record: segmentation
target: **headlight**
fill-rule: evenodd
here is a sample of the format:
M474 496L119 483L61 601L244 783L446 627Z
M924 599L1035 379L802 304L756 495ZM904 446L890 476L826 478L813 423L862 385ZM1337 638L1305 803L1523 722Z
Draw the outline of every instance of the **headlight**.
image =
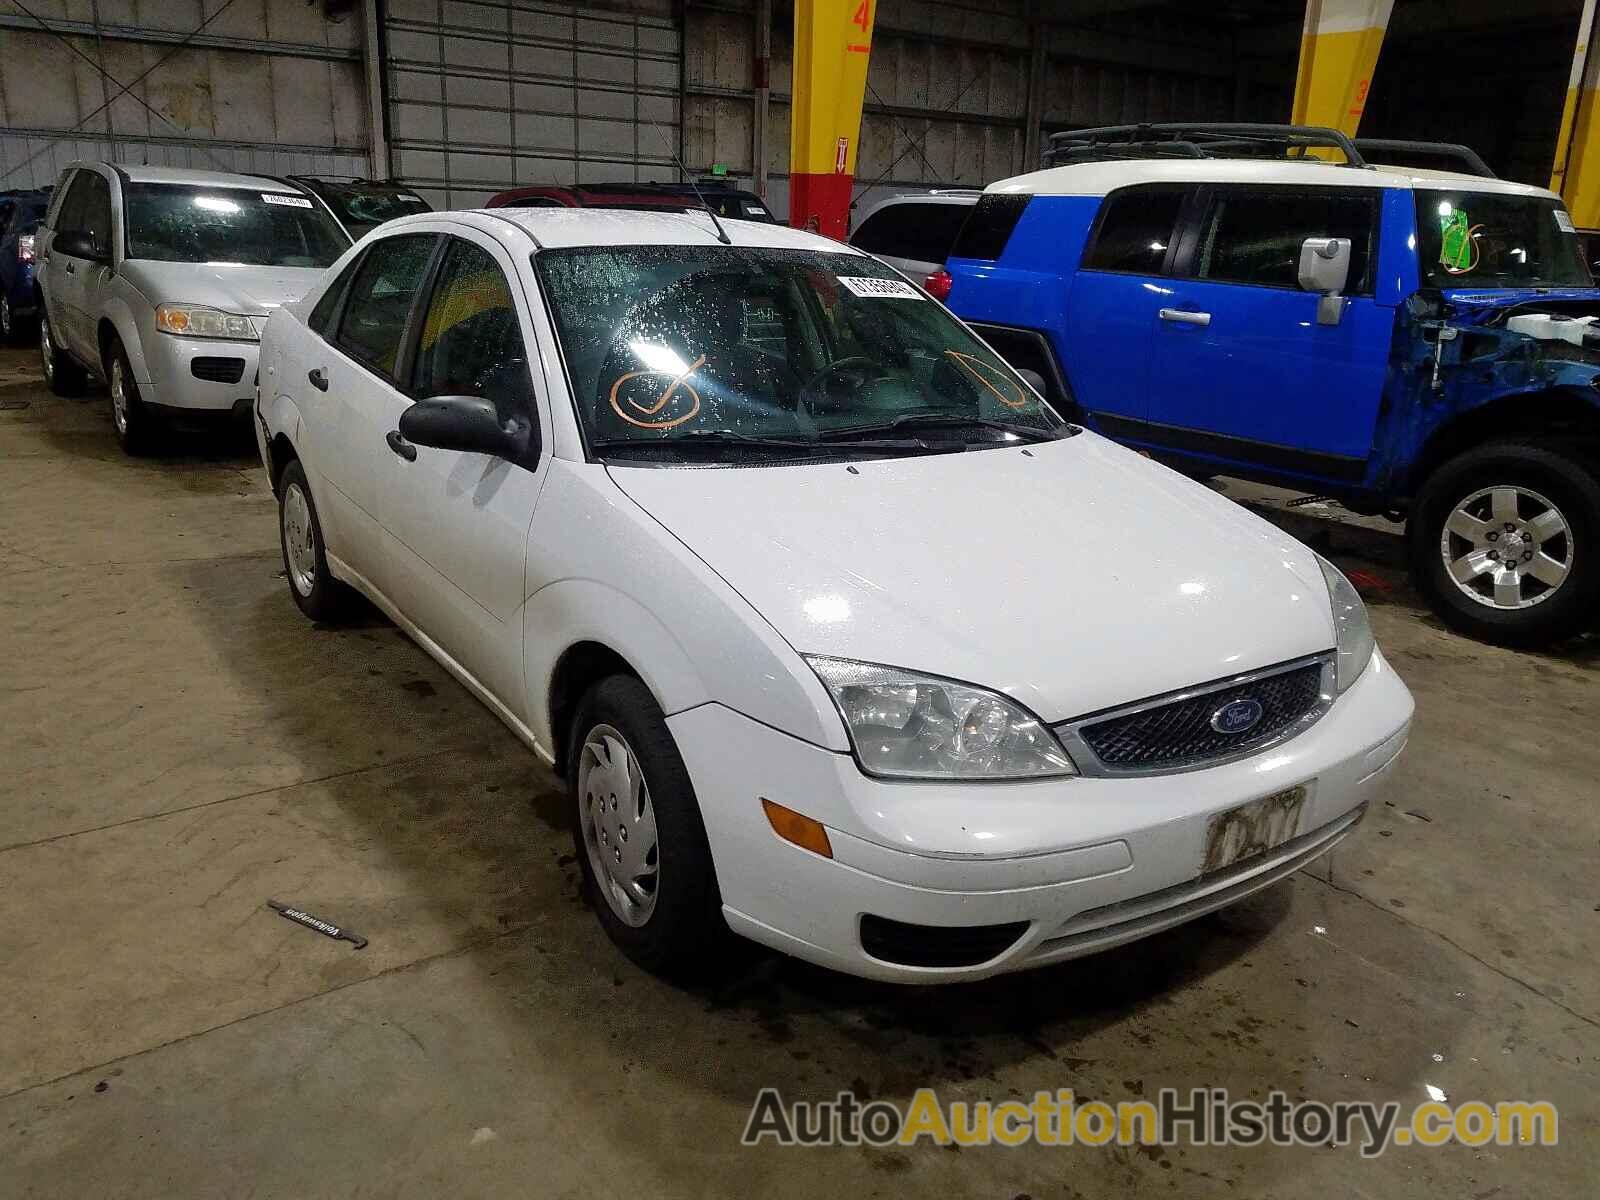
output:
M893 778L1002 780L1074 775L1078 772L1057 739L1032 716L1005 696L974 687L898 669L846 660L807 656L806 660L823 681L841 712L862 769L873 775Z
M181 336L251 341L258 340L254 325L249 317L203 306L175 304L163 304L156 308L156 325L161 331Z
M1318 555L1318 560L1329 591L1337 639L1337 688L1341 694L1351 686L1365 669L1372 655L1375 645L1365 604L1353 586L1337 567Z

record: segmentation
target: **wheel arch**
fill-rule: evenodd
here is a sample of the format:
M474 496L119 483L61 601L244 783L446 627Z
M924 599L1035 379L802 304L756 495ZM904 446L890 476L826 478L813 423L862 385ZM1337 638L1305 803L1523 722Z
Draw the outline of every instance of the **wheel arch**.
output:
M96 323L97 366L106 379L110 374L109 354L113 336L121 343L136 384L147 385L152 382L142 343L132 312L121 299L112 299Z
M559 776L566 773L569 731L578 706L586 692L602 679L615 675L629 676L644 682L642 676L625 657L601 641L586 639L572 644L563 651L551 671L547 692L547 708L555 770Z
M1407 494L1414 497L1428 476L1448 461L1482 444L1514 437L1549 437L1574 440L1584 444L1589 461L1600 461L1600 395L1590 397L1570 388L1554 388L1542 391L1507 395L1462 413L1434 431L1423 445L1409 472Z

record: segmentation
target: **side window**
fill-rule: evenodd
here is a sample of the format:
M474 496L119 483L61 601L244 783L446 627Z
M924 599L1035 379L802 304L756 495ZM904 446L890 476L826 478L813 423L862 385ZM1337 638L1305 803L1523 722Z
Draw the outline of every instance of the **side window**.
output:
M1111 193L1105 200L1095 235L1082 263L1084 269L1155 275L1161 274L1178 219L1189 189L1182 187L1139 187Z
M504 273L490 253L469 241L453 239L446 253L419 338L414 371L414 393L421 397L460 395L480 397L493 402L502 420L530 416L532 392L530 371L513 294Z
M399 350L409 316L437 241L437 234L400 235L380 241L369 249L355 274L335 341L348 353L374 370L394 378Z
M360 267L362 259L359 255L345 269L323 295L313 309L308 322L311 329L325 338L331 337L330 325L339 300L354 274Z
M887 247L890 240L895 210L902 206L891 206L869 216L849 239L851 244L869 253L896 253Z
M1312 237L1341 237L1351 239L1352 253L1347 294L1370 294L1370 264L1377 225L1378 194L1375 188L1366 194L1330 189L1244 188L1218 190L1203 226L1193 272L1197 278L1298 290L1298 265L1303 241Z
M69 168L63 172L53 188L45 222L52 229L66 228L60 222L60 216L65 207L65 202L80 173L75 169Z
M965 205L911 202L891 205L870 216L851 239L851 244L869 253L943 264L971 208Z
M98 178L97 173L86 169L81 169L75 172L65 197L56 215L54 229L58 231L76 231L84 228L83 221L87 199L94 179Z

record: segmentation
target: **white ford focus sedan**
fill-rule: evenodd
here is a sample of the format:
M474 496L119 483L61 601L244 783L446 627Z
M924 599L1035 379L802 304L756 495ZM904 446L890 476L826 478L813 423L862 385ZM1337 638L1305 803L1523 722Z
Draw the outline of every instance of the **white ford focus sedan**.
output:
M565 778L581 870L606 933L641 965L667 971L698 962L727 930L852 974L917 983L967 979L1071 958L1165 929L1270 885L1331 848L1354 828L1406 741L1413 700L1373 642L1362 602L1340 572L1282 532L1196 483L1066 422L949 312L871 257L805 232L691 214L498 209L391 221L347 252L305 299L273 314L263 338L257 415L261 451L280 504L284 561L293 599L312 619L333 619L353 588L379 606Z

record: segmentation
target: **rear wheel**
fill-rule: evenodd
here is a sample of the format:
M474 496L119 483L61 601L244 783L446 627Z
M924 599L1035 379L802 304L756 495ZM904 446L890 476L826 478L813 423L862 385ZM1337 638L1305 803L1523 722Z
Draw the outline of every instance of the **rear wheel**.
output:
M1552 443L1501 442L1482 446L1442 465L1421 487L1408 528L1414 577L1446 623L1474 637L1508 646L1533 647L1576 634L1594 621L1600 595L1600 488L1592 469L1568 447Z
M666 974L687 973L706 962L709 953L727 935L713 864L697 800L685 766L653 696L639 680L619 674L598 682L581 700L571 734L568 773L577 856L594 909L609 938L643 969Z
M0 292L0 344L15 344L23 339L26 333L23 319L17 316L8 296Z
M82 367L68 356L56 343L48 315L41 304L39 323L39 343L42 369L47 383L53 393L59 396L72 397L80 395L84 389L87 377Z
M280 545L291 595L302 612L314 621L336 622L349 611L351 596L349 588L331 575L327 564L324 540L318 516L302 466L296 458L284 467L279 483L280 525Z

